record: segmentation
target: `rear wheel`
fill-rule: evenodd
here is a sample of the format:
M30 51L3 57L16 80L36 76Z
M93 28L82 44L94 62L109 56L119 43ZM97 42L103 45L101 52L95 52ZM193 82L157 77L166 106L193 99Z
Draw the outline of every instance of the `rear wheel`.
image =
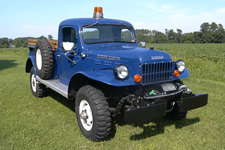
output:
M91 86L87 85L81 88L80 88L76 96L76 106L75 104L76 115L79 127L84 136L93 141L102 141L107 139L110 133L111 129L111 115L109 109L108 104L104 95L101 91L96 89Z
M30 85L32 93L35 97L41 97L45 96L46 92L46 86L42 84L37 81L35 76L33 67L32 66L30 73Z

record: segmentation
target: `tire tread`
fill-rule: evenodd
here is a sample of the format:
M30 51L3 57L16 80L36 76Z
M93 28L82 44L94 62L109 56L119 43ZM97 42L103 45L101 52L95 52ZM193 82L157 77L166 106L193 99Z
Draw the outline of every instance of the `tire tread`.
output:
M86 94L93 102L95 109L92 111L96 111L96 123L97 121L96 127L97 125L96 131L94 131L94 134L88 135L83 131L81 130L84 135L88 138L93 141L102 141L107 139L110 133L111 129L111 115L109 109L108 104L104 95L101 91L89 85L86 85L79 90L76 97L79 98L79 94ZM76 113L80 113L78 112L80 111L76 110ZM77 118L78 122L80 121L79 118ZM79 108L77 107L75 108L77 109ZM76 104L76 106L79 105L77 104ZM76 102L77 103L77 99Z
M42 69L40 70L37 69L37 71L39 77L43 79L47 79L51 78L53 74L54 64L53 55L53 51L49 42L46 39L42 39L38 41L35 48L35 64L36 68L37 68L36 63L36 50L39 49L40 49L42 54L41 53L42 57Z

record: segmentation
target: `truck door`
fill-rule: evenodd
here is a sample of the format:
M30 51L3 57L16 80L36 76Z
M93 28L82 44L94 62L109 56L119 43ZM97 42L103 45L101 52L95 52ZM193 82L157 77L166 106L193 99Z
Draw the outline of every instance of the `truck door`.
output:
M81 57L76 54L77 53L78 45L78 38L76 30L74 27L66 26L67 27L62 27L59 32L60 36L59 34L59 43L59 47L57 50L58 53L57 56L58 63L57 64L58 74L60 81L61 82L67 85L69 84L69 81L75 72L76 65L76 61L80 59L78 58ZM73 50L67 51L65 50L63 46L63 42L66 43L74 45L72 49Z

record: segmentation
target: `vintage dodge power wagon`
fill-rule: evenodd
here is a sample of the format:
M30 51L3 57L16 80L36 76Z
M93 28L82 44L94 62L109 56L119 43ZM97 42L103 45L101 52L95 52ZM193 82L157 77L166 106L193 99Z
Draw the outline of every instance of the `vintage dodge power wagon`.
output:
M97 6L94 10L94 14L93 18L68 19L61 22L58 31L58 41L48 41L44 39L39 40L29 39L29 55L26 65L26 72L30 74L30 85L33 96L42 97L46 95L46 88L50 88L68 99L75 99L75 109L77 121L80 129L84 136L93 141L100 141L105 140L110 136L112 119L117 116L121 117L126 123L147 122L165 117L175 120L180 120L184 118L189 110L201 107L207 104L208 98L208 94L192 94L192 91L180 80L188 77L189 73L185 65L185 62L181 60L173 61L171 57L168 53L151 48L149 49L143 48L145 44L142 41L139 47L137 36L131 23L122 20L108 19L103 18L102 8Z

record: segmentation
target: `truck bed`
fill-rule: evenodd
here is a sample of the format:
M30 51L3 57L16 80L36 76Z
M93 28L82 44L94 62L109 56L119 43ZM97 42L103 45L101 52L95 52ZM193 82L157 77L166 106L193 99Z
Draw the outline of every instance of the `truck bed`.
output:
M58 47L58 41L56 40L50 40L47 42L49 42L53 50L56 50ZM28 39L28 46L36 46L36 44L38 40L34 39Z

